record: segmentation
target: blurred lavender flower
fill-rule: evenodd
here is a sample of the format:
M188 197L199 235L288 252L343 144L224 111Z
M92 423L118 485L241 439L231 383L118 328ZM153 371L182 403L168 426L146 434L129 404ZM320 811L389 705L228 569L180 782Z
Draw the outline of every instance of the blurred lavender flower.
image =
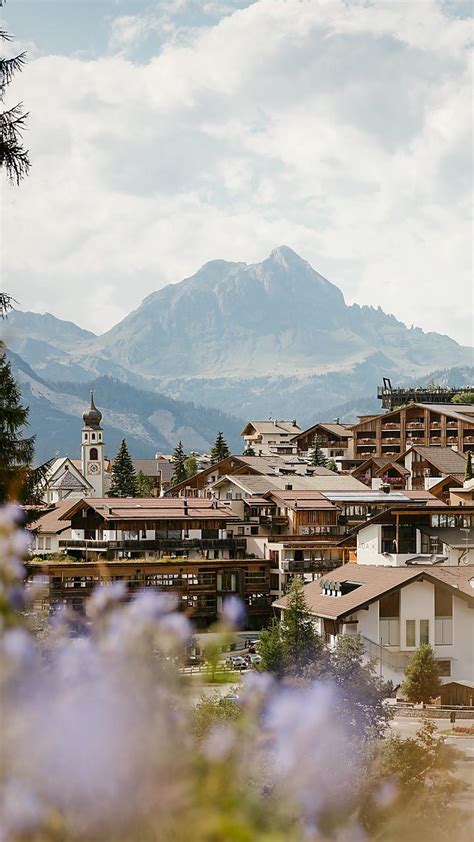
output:
M0 508L0 529L10 530L22 523L24 518L23 512L20 506L15 503L7 503Z
M221 618L224 623L232 628L238 628L244 625L246 615L245 606L242 600L236 596L229 596L224 600L221 614Z
M159 619L158 632L167 636L170 640L171 644L178 645L183 645L193 636L193 628L189 620L185 615L177 613L171 613Z
M2 829L4 836L0 836L0 840L19 837L18 835L29 834L38 828L43 818L44 809L39 800L35 795L25 784L22 780L13 778L6 781L0 795L0 814L2 818Z
M20 628L11 628L5 632L1 641L1 652L14 667L26 667L32 662L36 655L36 649L30 635L24 630Z
M221 724L214 727L207 736L203 742L202 747L203 752L207 759L216 762L222 762L228 758L236 743L236 733L234 728L229 725L223 725Z
M117 581L107 585L100 585L95 588L87 603L87 613L91 618L95 618L109 610L124 599L127 593L127 588L125 583L121 581Z

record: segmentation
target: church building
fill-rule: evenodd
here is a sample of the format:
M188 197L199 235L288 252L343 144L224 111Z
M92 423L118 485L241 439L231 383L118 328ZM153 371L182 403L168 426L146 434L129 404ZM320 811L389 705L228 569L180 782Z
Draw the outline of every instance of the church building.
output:
M108 489L109 481L109 465L104 456L104 437L101 425L102 414L95 405L92 391L90 406L83 414L83 426L81 436L81 460L72 459L68 456L55 458L48 471L43 495L44 501L49 504L55 504L67 499L80 499L84 497L103 498Z

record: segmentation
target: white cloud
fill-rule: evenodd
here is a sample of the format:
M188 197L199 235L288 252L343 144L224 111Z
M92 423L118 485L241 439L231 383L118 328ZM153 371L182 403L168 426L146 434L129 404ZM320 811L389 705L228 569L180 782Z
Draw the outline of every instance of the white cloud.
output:
M343 289L349 301L378 304L407 321L469 341L471 272L469 238L471 80L468 63L469 21L445 13L435 0L401 3L397 0L346 3L341 0L262 0L176 39L172 4L160 5L170 29L156 56L145 65L126 59L130 49L156 26L157 15L120 17L112 27L111 46L118 53L93 61L64 57L36 57L15 84L15 91L31 109L29 143L34 164L30 178L18 191L8 188L4 196L4 272L23 308L49 311L99 331L110 327L152 291L195 271L204 261L217 257L250 261L262 259L275 244L288 243Z

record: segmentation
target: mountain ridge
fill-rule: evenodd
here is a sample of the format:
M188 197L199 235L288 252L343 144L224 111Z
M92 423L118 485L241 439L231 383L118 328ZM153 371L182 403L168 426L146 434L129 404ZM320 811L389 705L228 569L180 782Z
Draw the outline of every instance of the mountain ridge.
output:
M390 376L393 383L422 378L434 370L472 365L472 351L446 335L407 326L393 315L371 305L347 304L340 289L313 269L308 262L287 246L280 246L259 264L216 260L204 264L194 275L149 294L142 303L120 322L99 336L51 316L17 312L11 315L10 331L13 335L10 345L45 381L85 381L105 375L146 390L156 391L181 400L193 400L235 415L267 416L269 412L304 420L361 395L374 394L383 376Z

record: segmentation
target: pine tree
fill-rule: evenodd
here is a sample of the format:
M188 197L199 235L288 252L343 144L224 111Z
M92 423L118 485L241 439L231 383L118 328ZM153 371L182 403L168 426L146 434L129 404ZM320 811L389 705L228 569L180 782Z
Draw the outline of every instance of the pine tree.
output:
M198 464L196 456L193 452L186 457L184 464L186 474L186 478L190 478L195 475L198 471Z
M248 456L252 457L256 455L254 449L249 445L248 444L243 453L243 456Z
M25 503L35 483L34 472L31 467L34 454L34 437L22 438L21 431L27 423L29 409L21 406L20 397L20 391L12 374L11 366L6 356L4 344L0 343L0 503L11 498Z
M171 481L173 486L185 481L187 477L185 465L186 456L184 452L183 446L180 440L173 453L172 461L174 465L174 469Z
M28 115L24 113L22 103L18 103L8 109L4 110L0 113L0 166L4 166L10 180L18 183L27 175L30 165L28 153L22 145L22 133L25 128L25 122ZM21 71L25 62L25 53L24 52L12 58L8 59L0 57L0 103L4 101L7 87L16 73ZM7 42L11 41L11 36L1 29L0 34L0 41ZM4 0L0 0L1 7Z
M108 495L110 497L135 497L137 493L137 480L134 467L129 453L127 447L125 439L123 439L113 463L110 489Z
M262 667L278 676L284 676L303 677L308 669L314 669L321 666L325 658L323 642L316 630L314 623L314 619L307 609L304 592L304 584L300 577L295 577L292 582L287 597L287 607L283 614L283 618L260 636L259 651L262 658Z
M327 458L323 453L321 447L321 439L317 436L315 436L313 446L313 448L310 453L310 464L315 466L326 467L327 465Z
M142 498L149 498L153 496L154 489L154 485L151 477L146 475L140 470L136 478L136 496Z
M440 693L441 685L439 678L439 671L438 666L435 660L433 650L429 644L421 644L419 648L412 657L405 671L405 679L401 687L403 693L410 702L417 703L428 703L430 700L438 697Z
M223 433L219 431L217 435L215 443L211 450L210 454L211 458L211 463L214 464L223 460L230 456L230 451L224 438Z
M471 451L467 451L467 458L464 477L465 481L470 481L473 477L472 456Z
M326 466L328 469L336 473L338 473L338 469L336 461L334 459L330 459L327 463Z

